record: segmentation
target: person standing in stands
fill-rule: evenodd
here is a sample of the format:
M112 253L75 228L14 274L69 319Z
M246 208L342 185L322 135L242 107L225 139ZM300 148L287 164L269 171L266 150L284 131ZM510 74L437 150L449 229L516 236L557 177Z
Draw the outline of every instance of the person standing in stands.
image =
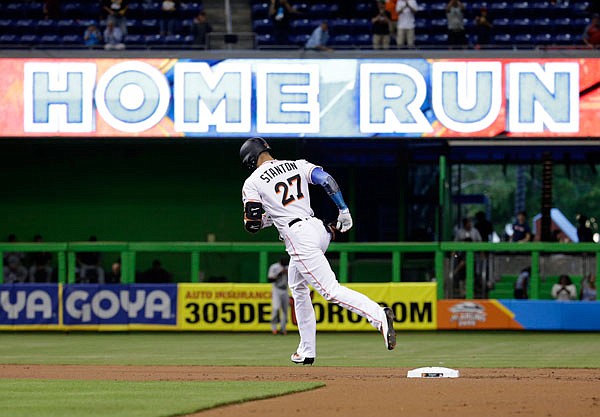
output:
M122 36L123 37L127 35L127 27L126 12L128 8L127 0L104 0L103 4L103 8L107 14L107 27L109 22L113 22L114 26L119 28Z
M316 27L307 41L305 47L307 49L313 49L323 51L331 51L332 49L327 46L329 38L328 27L328 21L323 21L320 25Z
M206 48L206 43L207 35L212 32L212 28L211 24L207 20L207 16L204 11L200 11L194 19L192 29L192 33L194 37L193 45L199 47Z
M276 45L288 45L289 25L292 14L299 14L294 7L289 4L288 0L271 0L269 8L269 17L273 24L273 34L275 39Z
M596 48L600 47L600 14L593 14L590 24L585 28L583 36L584 43L589 47Z
M476 48L480 48L482 46L489 45L492 38L493 29L494 27L491 23L488 14L487 8L483 7L480 10L479 15L475 17L475 29L477 40Z
M466 34L464 26L464 15L465 5L459 0L450 0L446 6L446 10L448 34L448 44L450 48L457 47L464 47L466 44Z
M373 49L389 49L390 43L391 14L385 9L385 3L378 1L378 12L376 16L372 18L371 22L372 24L372 35Z
M418 10L418 3L414 0L398 0L396 4L396 10L398 13L397 29L396 38L398 49L405 45L410 48L414 47L415 37L415 15Z

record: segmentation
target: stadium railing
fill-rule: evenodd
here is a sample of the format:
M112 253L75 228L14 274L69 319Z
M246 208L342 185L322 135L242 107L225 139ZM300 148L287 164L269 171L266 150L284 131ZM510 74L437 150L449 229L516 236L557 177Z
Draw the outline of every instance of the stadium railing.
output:
M446 242L381 242L377 243L332 243L328 252L339 254L339 281L347 284L349 276L349 253L391 253L392 272L389 278L390 282L401 282L403 255L411 253L429 253L433 255L433 268L438 286L438 299L446 298L445 288L447 284L446 261L452 253L461 252L465 254L466 298L471 300L475 295L475 259L477 253L511 254L530 255L531 265L530 299L540 299L540 256L549 254L590 255L600 260L600 245L593 243L551 243L537 242L518 244L505 242L500 243ZM225 242L210 243L206 242L70 242L66 243L0 243L0 283L4 283L3 270L3 255L11 252L49 252L55 254L58 273L58 283L71 284L76 282L76 252L120 252L122 265L121 272L121 281L126 284L135 283L136 255L144 252L187 253L190 257L190 282L199 282L199 275L201 256L210 253L255 253L258 257L258 274L260 282L266 282L269 258L270 253L282 253L282 244L278 242L259 243ZM596 262L595 274L600 277L600 262Z

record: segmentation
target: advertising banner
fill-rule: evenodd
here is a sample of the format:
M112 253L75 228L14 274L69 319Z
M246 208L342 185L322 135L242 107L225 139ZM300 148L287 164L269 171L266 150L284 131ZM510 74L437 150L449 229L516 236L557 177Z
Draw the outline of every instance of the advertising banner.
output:
M10 329L14 328L47 329L59 325L59 286L55 284L6 284L0 286L0 329L6 328Z
M523 329L523 326L515 320L515 314L501 303L497 300L438 300L438 329L443 330L469 330L476 329L480 330L509 329Z
M213 331L217 330L236 331L269 331L271 315L271 284L179 284L179 327L183 330ZM436 283L387 283L385 284L346 284L345 286L361 292L382 305L386 305L393 309L396 316L395 328L399 330L434 330L437 325ZM372 331L373 327L363 318L335 304L328 302L313 290L311 294L319 331ZM288 330L297 329L292 305L288 317Z
M276 137L396 137L557 137L599 137L595 128L600 104L600 59L553 58L543 59L238 59L210 60L172 59L12 59L0 59L0 135L7 137L204 137L208 138L261 136Z
M68 326L75 326L79 329L88 326L96 327L101 326L105 329L117 329L121 327L128 329L140 328L147 329L154 327L161 329L171 327L175 328L177 323L177 285L173 284L155 285L148 284L124 285L109 285L76 284L64 286L62 301L63 307L63 325Z

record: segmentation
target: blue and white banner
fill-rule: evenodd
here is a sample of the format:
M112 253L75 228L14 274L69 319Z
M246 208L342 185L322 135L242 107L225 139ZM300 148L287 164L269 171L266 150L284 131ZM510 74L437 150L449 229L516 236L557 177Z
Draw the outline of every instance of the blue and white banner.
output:
M0 326L41 325L59 325L59 289L58 285L52 284L8 284L6 285L0 285Z
M108 285L76 284L63 287L63 321L64 325L123 325L136 324L169 325L177 325L177 285L173 284L157 285L144 284L130 285Z

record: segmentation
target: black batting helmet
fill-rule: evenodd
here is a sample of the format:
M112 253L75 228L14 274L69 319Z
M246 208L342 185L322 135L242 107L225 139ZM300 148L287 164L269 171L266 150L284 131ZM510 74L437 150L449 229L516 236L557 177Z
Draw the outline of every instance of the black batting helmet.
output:
M244 165L251 170L255 170L259 155L264 152L270 151L271 149L267 142L263 138L259 137L254 137L246 140L243 144L240 149L240 157Z

